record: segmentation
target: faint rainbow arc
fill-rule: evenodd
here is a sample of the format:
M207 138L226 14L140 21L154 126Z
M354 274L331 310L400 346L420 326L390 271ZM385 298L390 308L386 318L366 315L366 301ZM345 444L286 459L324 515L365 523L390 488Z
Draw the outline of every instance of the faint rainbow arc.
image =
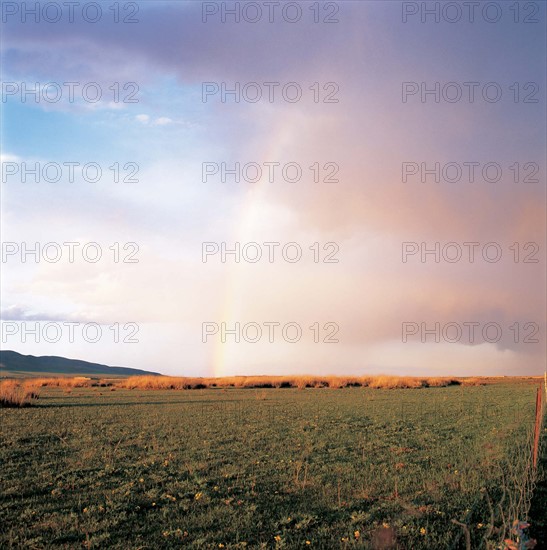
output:
M232 323L238 320L238 309L242 302L244 295L243 280L240 263L227 263L227 274L219 323L223 321ZM262 177L257 183L248 185L253 185L252 189L247 190L240 209L240 217L236 232L236 241L241 242L245 241L245 235L252 231L259 215L260 200L265 194L266 187L267 171L263 171ZM261 162L280 162L281 155L288 145L292 137L293 119L285 116L281 117L263 156ZM218 377L226 376L227 346L220 341L219 333L215 338L212 356L212 364L213 376Z

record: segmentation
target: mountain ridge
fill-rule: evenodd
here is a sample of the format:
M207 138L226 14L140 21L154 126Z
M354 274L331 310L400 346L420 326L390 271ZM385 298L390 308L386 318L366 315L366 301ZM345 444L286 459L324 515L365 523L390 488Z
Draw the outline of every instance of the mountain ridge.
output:
M58 356L44 356L24 355L11 350L0 350L0 376L4 370L10 373L54 374L91 375L114 375L118 376L145 375L152 375L163 376L159 373L145 370L126 367L112 366L75 359Z

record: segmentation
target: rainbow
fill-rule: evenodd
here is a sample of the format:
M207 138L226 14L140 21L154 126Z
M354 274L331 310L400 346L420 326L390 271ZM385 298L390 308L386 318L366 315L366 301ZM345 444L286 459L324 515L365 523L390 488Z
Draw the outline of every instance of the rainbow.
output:
M235 232L235 241L242 242L253 239L249 237L262 219L262 207L264 203L268 181L267 171L264 171L261 179L256 184L243 184L251 187L244 190L238 217L239 223ZM245 298L245 284L244 269L241 264L233 262L226 264L228 272L225 279L224 298L222 303L219 323L224 321L231 324L241 319L242 308ZM297 115L290 116L284 115L276 117L278 122L262 160L256 162L280 162L285 152L289 150L294 136L294 130L295 124L301 124L302 120L296 121ZM228 353L229 348L218 337L215 341L211 361L213 376L220 377L231 374L228 369L235 363L235 358Z

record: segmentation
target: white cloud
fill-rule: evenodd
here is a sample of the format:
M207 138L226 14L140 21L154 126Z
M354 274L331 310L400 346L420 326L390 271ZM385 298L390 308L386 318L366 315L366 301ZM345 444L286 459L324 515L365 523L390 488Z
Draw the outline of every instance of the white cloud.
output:
M155 126L163 126L175 123L174 122L173 119L165 116L157 117L152 120L150 115L146 114L140 114L135 116L135 119L142 124L147 125L151 123Z
M155 119L154 124L157 125L165 125L172 124L173 122L173 120L171 118L167 117L159 117Z
M21 158L16 155L8 153L1 153L0 156L0 163L11 162L20 162Z
M140 115L136 115L135 119L143 124L148 124L150 120L150 116L146 114L138 114Z

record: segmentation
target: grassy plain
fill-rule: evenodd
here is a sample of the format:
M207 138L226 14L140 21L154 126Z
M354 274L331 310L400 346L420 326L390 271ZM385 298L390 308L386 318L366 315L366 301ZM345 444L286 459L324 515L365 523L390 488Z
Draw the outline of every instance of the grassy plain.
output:
M474 548L497 548L511 522L526 508L529 497L529 438L533 423L536 383L507 381L483 386L451 386L414 389L332 388L213 388L186 390L152 390L109 387L44 387L33 407L1 410L0 451L0 548L326 548L390 548L419 549L465 548L466 535Z

